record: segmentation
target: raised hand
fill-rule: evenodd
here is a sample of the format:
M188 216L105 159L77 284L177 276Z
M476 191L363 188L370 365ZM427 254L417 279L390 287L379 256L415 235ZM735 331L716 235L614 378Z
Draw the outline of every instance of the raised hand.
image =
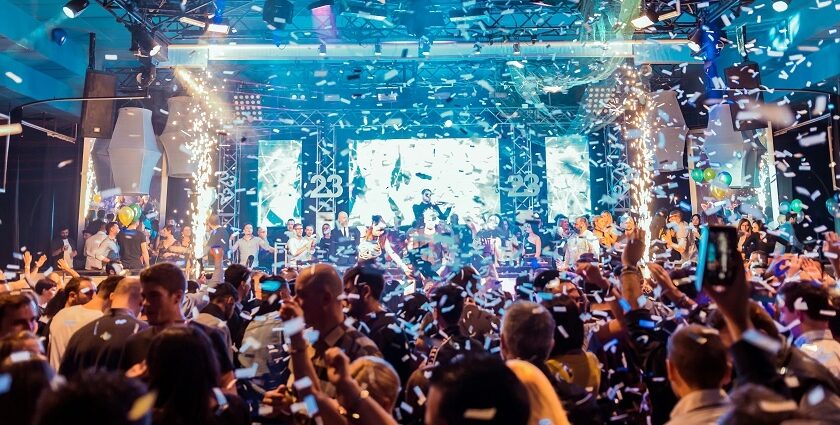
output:
M636 266L644 255L646 247L645 246L645 232L640 229L636 229L630 234L622 255L622 264L626 266Z

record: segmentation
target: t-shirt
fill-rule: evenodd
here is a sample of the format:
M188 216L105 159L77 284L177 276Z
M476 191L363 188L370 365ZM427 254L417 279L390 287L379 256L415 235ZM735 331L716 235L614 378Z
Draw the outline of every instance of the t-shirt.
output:
M49 325L49 333L48 352L50 364L54 369L58 370L65 350L73 334L85 325L101 317L104 314L99 310L88 309L81 305L61 309L53 318Z
M121 369L126 371L136 364L140 363L145 360L151 343L155 336L165 328L159 327L152 327L132 335L127 341ZM226 343L224 335L219 330L211 328L191 320L187 325L205 333L211 341L212 346L212 350L215 354L220 366L220 373L223 374L233 371L233 365L230 359L229 349Z
M69 379L84 370L93 367L110 371L119 370L128 338L148 327L146 323L135 318L129 311L122 309L111 309L104 316L85 325L73 334L67 346L59 368L59 373Z
M120 248L120 257L122 265L126 269L142 269L143 265L141 261L142 253L142 244L147 242L144 232L133 229L126 229L117 234L117 242Z

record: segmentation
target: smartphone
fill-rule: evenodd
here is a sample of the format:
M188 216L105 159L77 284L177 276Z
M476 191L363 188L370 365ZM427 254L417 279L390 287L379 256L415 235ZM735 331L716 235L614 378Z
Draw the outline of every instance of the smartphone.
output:
M695 284L698 291L703 287L722 286L728 286L733 283L742 265L737 247L738 237L737 229L730 226L703 226L701 230Z

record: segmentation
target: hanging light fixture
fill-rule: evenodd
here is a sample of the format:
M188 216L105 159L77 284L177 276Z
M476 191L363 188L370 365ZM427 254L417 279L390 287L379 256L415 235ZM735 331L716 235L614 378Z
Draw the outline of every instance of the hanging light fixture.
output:
M175 96L168 99L168 118L165 129L159 138L164 151L167 164L167 176L175 178L190 178L196 170L196 164L190 161L191 154L186 147L191 137L192 124L191 117L193 108L192 97L188 96Z
M89 5L89 0L69 0L63 7L63 12L67 17L72 19L77 17L86 10Z
M151 122L152 114L150 110L133 107L120 108L113 135L108 148L108 153L115 187L120 190L120 194L129 195L135 195L148 194L155 167L157 166L161 156Z

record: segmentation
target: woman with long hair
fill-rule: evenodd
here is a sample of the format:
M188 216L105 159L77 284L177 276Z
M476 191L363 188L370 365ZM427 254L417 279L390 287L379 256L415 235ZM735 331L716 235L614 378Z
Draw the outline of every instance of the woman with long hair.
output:
M738 251L748 257L749 254L745 252L744 247L747 240L750 236L752 232L752 225L748 219L744 218L739 221L737 229L739 237L738 241L737 246Z
M158 238L155 246L156 258L156 262L176 261L181 256L176 252L172 251L171 248L177 244L177 240L174 235L174 226L170 225L166 225L160 229Z
M236 395L224 393L218 388L220 374L218 361L211 350L211 341L202 331L189 326L174 326L161 331L152 341L146 359L149 381L149 390L157 392L153 413L153 424L177 425L182 424L212 424L235 425L249 423L248 409L242 400Z
M181 233L176 243L172 245L168 250L177 255L172 259L181 265L182 261L188 263L192 256L194 240L191 226L186 225L181 228Z
M382 256L383 252L406 274L410 276L411 270L393 248L386 231L387 227L383 217L379 215L374 215L371 222L361 240L358 249L358 259L359 263L369 263L383 262L388 261Z

